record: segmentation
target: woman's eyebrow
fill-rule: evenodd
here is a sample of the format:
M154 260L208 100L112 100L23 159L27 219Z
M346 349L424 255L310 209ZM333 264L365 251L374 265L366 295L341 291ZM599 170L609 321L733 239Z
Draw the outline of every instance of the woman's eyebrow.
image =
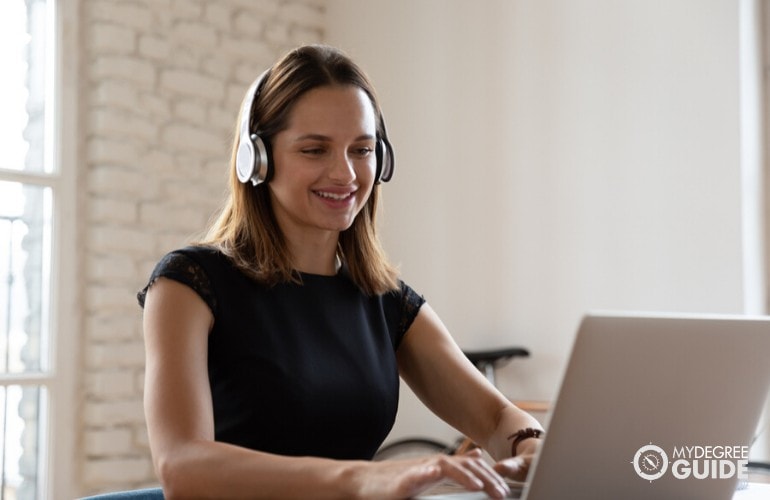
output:
M308 134L304 134L296 138L295 141L296 142L307 140L312 140L324 142L331 142L332 138L328 136L321 134L310 133ZM367 140L373 140L376 138L370 134L362 134L354 139L354 142L362 141Z
M296 142L301 141L308 140L312 140L328 142L332 140L330 137L320 134L309 133L311 134L305 134L300 136L295 139Z

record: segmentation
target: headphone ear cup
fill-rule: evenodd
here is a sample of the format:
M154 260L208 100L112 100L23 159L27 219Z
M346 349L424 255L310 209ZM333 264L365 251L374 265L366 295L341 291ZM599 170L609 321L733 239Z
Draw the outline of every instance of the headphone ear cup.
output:
M255 149L252 141L242 138L239 142L235 160L237 177L241 183L248 183L252 178L255 171Z
M383 152L384 148L381 139L378 139L375 145L376 165L375 178L374 185L379 184L381 181L383 161Z
M375 184L379 184L381 182L388 182L392 177L394 169L394 159L392 147L386 139L380 138L377 142L375 148L377 163L375 180Z
M251 182L255 186L262 182L266 182L272 177L271 160L269 151L269 147L265 141L256 134L253 134L246 139L241 138L236 154L236 170L239 181L243 183Z
M262 153L259 172L260 176L259 182L268 182L272 179L274 172L272 156L272 151L270 142L262 139L261 137L257 136L254 143L259 143L259 148Z

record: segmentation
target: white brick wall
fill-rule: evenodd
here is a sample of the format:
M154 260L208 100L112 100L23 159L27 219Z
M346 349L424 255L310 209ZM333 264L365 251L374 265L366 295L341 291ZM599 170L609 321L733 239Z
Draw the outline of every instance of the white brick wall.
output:
M203 228L223 199L231 137L241 97L249 83L278 56L295 45L323 39L323 0L81 0L83 57L83 162L79 173L84 217L81 223L84 245L81 256L84 272L82 358L79 445L76 455L80 472L76 487L82 495L156 484L148 449L142 404L143 349L140 311L135 298L157 260L167 251L185 244Z

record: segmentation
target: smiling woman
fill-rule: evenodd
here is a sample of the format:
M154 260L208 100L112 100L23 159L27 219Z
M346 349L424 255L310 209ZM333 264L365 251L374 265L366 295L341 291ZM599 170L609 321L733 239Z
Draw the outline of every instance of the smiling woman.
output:
M145 409L153 460L167 497L262 497L403 498L413 496L445 478L497 498L508 492L503 476L523 477L537 445L531 437L512 447L509 435L540 424L506 400L468 361L425 300L403 281L385 256L376 234L376 214L381 182L388 181L393 173L393 154L373 87L359 67L339 51L327 46L303 46L292 51L256 80L247 92L242 106L230 170L230 196L204 242L164 255L138 298L144 310L146 356ZM493 467L478 452L450 457L442 454L387 462L370 461L394 424L399 399L399 376L407 381L433 411L481 444L499 461Z
M393 172L393 153L373 86L362 70L337 51L316 47L292 52L257 79L244 100L239 119L239 133L233 148L233 162L238 168L231 169L230 185L231 195L217 222L212 226L204 243L218 247L247 275L267 284L296 279L295 271L323 272L322 266L333 265L337 256L345 260L352 277L363 290L372 293L382 293L397 287L395 269L388 263L377 237L374 223L379 195L379 183L390 179ZM326 242L325 255L319 257L319 268L297 253L309 249L305 245L288 239L278 217L297 223L284 208L289 201L285 191L300 182L291 178L312 171L318 173L319 165L324 165L326 178L318 176L313 182L326 183L305 186L306 193L290 202L293 207L302 202L309 204L308 195L329 200L325 205L328 209L337 208L335 227L340 236ZM355 180L343 169L329 167L342 165L343 159L358 166ZM360 165L373 161L375 171L368 181ZM354 211L343 210L347 202L330 201L341 196L349 197ZM238 173L244 164L253 167L254 175ZM255 156L243 155L244 143ZM291 259L303 259L302 264Z

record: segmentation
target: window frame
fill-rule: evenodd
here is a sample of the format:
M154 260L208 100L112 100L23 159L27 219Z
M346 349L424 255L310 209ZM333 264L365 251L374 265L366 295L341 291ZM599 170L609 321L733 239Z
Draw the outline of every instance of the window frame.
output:
M48 396L44 400L45 421L39 437L39 491L42 498L77 498L77 460L72 460L76 453L77 407L76 377L79 365L82 284L79 278L81 266L77 254L81 232L78 225L77 194L77 169L82 141L79 126L79 76L80 48L78 32L80 0L47 0L51 9L48 34L53 44L53 51L46 56L52 59L46 62L50 77L45 83L53 115L51 134L53 170L49 172L30 172L22 170L0 169L0 180L50 188L52 193L52 211L50 284L48 301L50 305L48 351L49 371L39 374L1 374L0 379L2 385L38 385L46 388Z
M82 329L82 263L78 257L78 250L83 232L79 224L77 200L78 176L77 167L80 163L82 137L80 123L80 78L81 46L79 42L80 0L54 0L54 31L55 42L53 79L54 85L54 156L56 181L54 187L53 207L54 215L52 242L51 288L53 295L51 299L52 337L51 342L51 373L48 446L47 491L48 498L77 498L76 484L77 460L72 460L76 455L76 440L78 435L76 378L81 362L79 333Z
M756 147L758 176L762 195L762 201L759 208L761 212L759 232L762 236L761 256L764 267L762 276L764 287L764 291L761 313L770 314L770 98L770 7L765 0L751 0L754 10L756 35L755 33L756 53L755 70L757 74L757 106L759 110L757 120L757 143ZM768 451L770 451L770 436L766 436ZM770 416L770 399L767 410Z
M741 0L739 4L740 98L740 155L742 206L744 306L744 313L750 315L767 315L770 311L770 160L770 86L770 7L765 0ZM756 433L756 442L752 445L751 460L767 461L770 456L770 436L764 431L770 423L770 399L768 399Z

